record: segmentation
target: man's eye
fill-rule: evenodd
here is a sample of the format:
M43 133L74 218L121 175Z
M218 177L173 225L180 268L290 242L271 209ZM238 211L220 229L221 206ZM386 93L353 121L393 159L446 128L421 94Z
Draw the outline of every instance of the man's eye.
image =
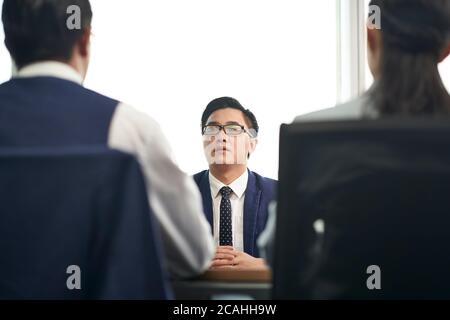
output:
M212 133L217 132L217 127L213 126L207 126L205 129L205 133Z

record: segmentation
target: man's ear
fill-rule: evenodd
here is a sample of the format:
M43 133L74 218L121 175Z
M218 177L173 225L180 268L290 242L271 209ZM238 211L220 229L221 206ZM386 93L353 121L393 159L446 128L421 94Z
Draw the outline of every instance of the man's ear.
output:
M81 56L83 57L87 57L89 54L89 49L91 33L91 27L84 29L80 38L77 43L78 50Z
M256 138L251 138L249 141L249 156L255 151L258 141L258 139Z
M445 49L443 51L440 57L439 58L438 62L440 63L444 61L450 54L450 42L449 42Z

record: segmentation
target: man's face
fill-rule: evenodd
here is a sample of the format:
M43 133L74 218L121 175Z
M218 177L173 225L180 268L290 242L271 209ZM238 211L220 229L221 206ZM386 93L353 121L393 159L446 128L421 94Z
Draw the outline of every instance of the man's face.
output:
M234 164L247 165L248 155L254 151L257 142L256 138L250 136L251 132L248 121L243 113L239 110L231 108L225 108L213 112L206 122L207 129L203 137L203 142L205 154L209 165L217 164L219 165L223 164L232 165ZM216 125L221 126L228 126L225 128L221 128L219 132L213 134ZM223 131L228 130L228 135Z

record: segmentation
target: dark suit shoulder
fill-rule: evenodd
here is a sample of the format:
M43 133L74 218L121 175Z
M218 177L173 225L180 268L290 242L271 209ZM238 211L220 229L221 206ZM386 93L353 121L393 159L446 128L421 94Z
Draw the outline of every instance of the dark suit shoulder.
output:
M198 185L199 185L201 181L202 181L205 176L206 175L208 174L208 170L203 170L205 171L202 171L193 175L192 177L196 183Z
M92 109L89 104L94 104L96 109L106 107L110 108L115 107L119 104L119 101L89 89L79 84L72 81L50 76L42 76L38 77L33 77L13 78L1 84L0 85L0 94L6 94L10 95L13 93L21 94L21 96L27 94L34 98L52 94L52 98L56 98L61 96L65 97L69 95L71 96L71 101L77 101L80 106L88 106L87 109Z
M249 172L254 175L258 185L264 193L272 194L274 197L277 189L278 181L270 178L264 177L255 172L251 171Z

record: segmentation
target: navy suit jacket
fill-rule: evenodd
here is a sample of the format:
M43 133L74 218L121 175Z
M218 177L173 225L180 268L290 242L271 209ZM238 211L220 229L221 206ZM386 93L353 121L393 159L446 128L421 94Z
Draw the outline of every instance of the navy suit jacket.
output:
M244 209L244 252L255 257L259 257L259 251L256 243L259 235L264 230L268 216L268 206L271 201L276 200L277 181L263 177L254 172L248 170L248 178L247 187L245 192ZM204 212L212 228L213 228L213 206L209 178L209 171L208 170L195 174L193 177L198 186L202 196Z

